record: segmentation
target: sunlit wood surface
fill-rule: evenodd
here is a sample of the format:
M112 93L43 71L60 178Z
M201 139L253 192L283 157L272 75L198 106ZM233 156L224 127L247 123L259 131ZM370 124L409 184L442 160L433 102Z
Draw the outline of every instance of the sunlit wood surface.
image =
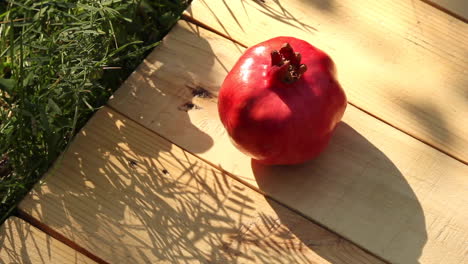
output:
M98 113L89 122L43 180L19 206L22 211L109 263L435 263L463 263L467 261L468 227L468 99L467 95L468 25L450 14L418 0L350 1L256 0L195 0L185 14L186 21L179 21L164 40L146 59ZM298 166L261 166L242 154L232 146L219 119L217 111L217 95L223 79L246 47L276 35L291 35L305 39L329 53L335 60L339 78L350 100L344 117L327 149L319 158Z
M468 24L461 21L423 2L416 0L291 0L285 1L267 0L263 1L231 0L199 0L193 2L186 14L241 43L249 46L278 35L290 35L304 39L330 54L337 65L339 79L347 94L349 101L354 105L423 141L463 161L468 163L468 43Z

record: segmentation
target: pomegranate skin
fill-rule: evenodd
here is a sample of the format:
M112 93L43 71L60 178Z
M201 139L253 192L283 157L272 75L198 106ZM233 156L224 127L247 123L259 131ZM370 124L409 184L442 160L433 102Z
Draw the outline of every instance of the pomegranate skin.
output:
M307 42L293 37L277 37L256 45L246 50L226 77L220 90L218 102L218 109L221 120L235 146L244 153L261 163L275 165L298 164L317 157L327 146L334 131L345 111L347 104L346 95L336 79L334 64L330 57L324 52L316 48ZM300 53L300 65L305 64L307 69L298 79L284 79L284 60L277 65L272 65L277 61L273 56L272 52L280 49L285 43L289 43L293 50Z

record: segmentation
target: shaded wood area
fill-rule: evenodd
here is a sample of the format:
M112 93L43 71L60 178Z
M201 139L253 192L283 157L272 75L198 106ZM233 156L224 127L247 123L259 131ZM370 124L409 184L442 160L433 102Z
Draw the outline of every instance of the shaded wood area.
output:
M422 1L427 3L457 18L466 23L468 23L468 3L464 0L422 0Z
M97 263L90 259L32 226L20 219L15 217L10 217L0 228L0 263L18 263L51 264L60 264Z

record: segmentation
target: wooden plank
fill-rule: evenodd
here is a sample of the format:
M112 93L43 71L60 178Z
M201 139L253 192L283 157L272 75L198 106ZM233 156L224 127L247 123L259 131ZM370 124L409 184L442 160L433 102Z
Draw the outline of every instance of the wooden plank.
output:
M461 163L351 106L347 109L342 123L338 128L327 151L317 159L300 166L266 168L255 164L232 146L218 117L216 102L217 91L227 71L243 51L241 47L210 32L185 22L180 22L169 35L117 92L109 104L116 109L178 145L228 172L238 176L244 182L297 210L392 263L462 263L465 257L468 232L468 198L466 194L468 167ZM187 105L194 106L188 110Z
M32 263L37 264L42 263L47 264L92 263L97 263L59 241L51 237L27 223L20 219L15 217L10 217L0 228L0 263Z
M308 41L330 54L336 62L340 81L346 92L351 103L417 138L422 140L464 162L468 162L468 105L467 101L468 67L468 24L457 19L420 1L404 0L375 0L311 1L294 0L283 2L270 0L256 1L195 0L186 14L248 46L279 35L291 35Z
M77 137L63 158L47 176L44 184L40 185L21 203L20 208L110 263L384 263L354 245L254 191L132 121L105 107L96 114Z

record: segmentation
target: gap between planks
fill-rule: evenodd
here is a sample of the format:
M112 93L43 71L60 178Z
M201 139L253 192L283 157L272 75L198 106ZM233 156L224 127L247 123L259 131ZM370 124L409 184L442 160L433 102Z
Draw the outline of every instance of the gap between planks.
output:
M459 14L449 9L451 7L449 6L444 6L444 4L440 4L436 2L438 0L419 0L439 10L448 14L453 17L462 21L465 23L468 23L468 18L464 17L461 13ZM468 12L468 4L464 3L466 4L465 9L465 13ZM459 0L461 1L463 0Z
M69 247L74 250L89 258L97 263L102 264L109 264L109 263L100 258L91 252L84 248L47 225L41 222L26 212L17 207L13 215L24 221L34 227L53 238Z
M94 259L71 247L59 240L53 237L15 215L11 215L0 227L0 263L41 263L45 264L54 263L60 264L95 263L99 263Z
M371 112L366 110L358 105L348 100L348 104L353 106L363 112L396 129L423 143L456 160L468 166L468 162L459 157L449 152L430 142L422 137L415 134L386 120ZM182 20L186 21L214 33L239 45L247 49L248 46L225 34L221 32L193 17L192 17L185 12L182 15Z

